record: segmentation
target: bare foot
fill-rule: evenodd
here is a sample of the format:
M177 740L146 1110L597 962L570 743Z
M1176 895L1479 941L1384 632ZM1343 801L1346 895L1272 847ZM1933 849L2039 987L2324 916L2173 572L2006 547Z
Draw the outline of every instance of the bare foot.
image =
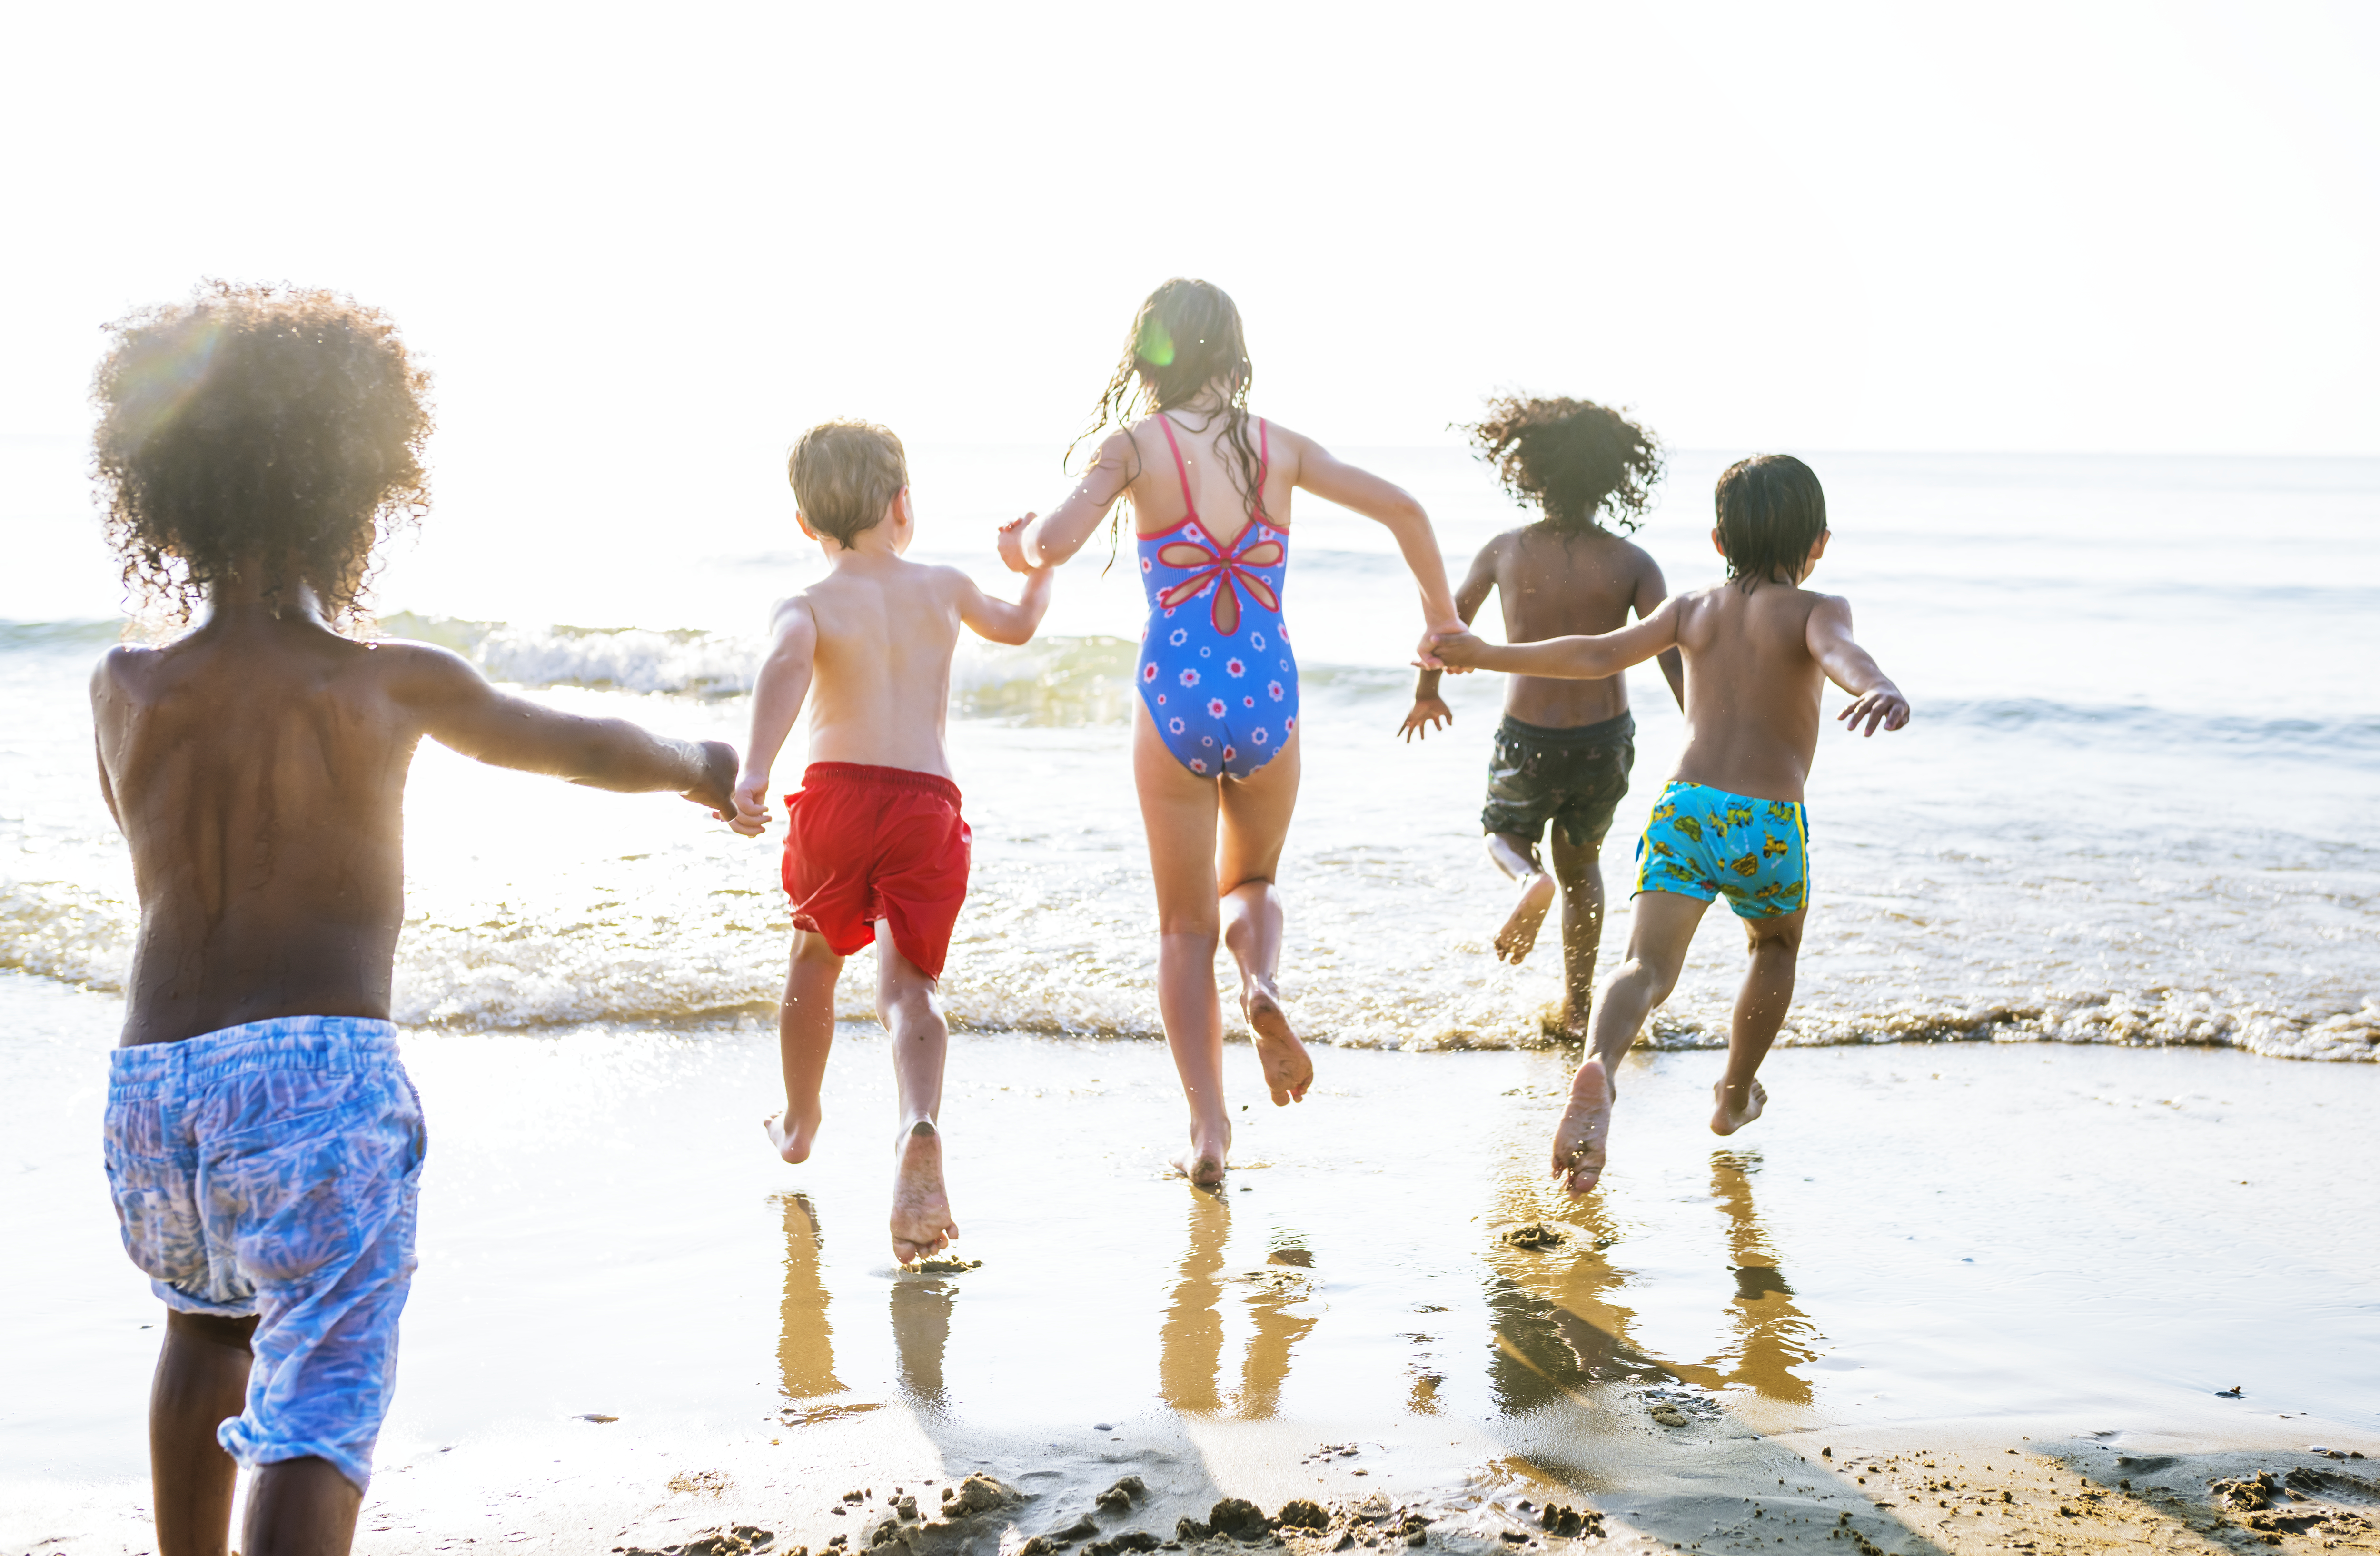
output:
M763 1119L763 1128L771 1143L783 1161L790 1164L799 1164L806 1161L813 1148L821 1120L792 1121L789 1110L786 1114L771 1115Z
M1767 1099L1765 1088L1755 1079L1750 1083L1748 1098L1739 1110L1730 1110L1727 1083L1723 1079L1713 1087L1717 1105L1711 1124L1712 1132L1720 1136L1730 1135L1762 1115Z
M896 1167L890 1230L897 1262L907 1265L941 1250L960 1234L951 1215L944 1185L940 1133L933 1123L920 1120L903 1135L896 1151Z
M1291 1027L1275 992L1267 985L1251 979L1244 989L1244 1013L1252 1031L1265 1080L1275 1106L1302 1100L1311 1084L1314 1072L1309 1055Z
M1562 1181L1571 1193L1584 1194L1595 1187L1606 1164L1608 1138L1615 1094L1600 1059L1589 1058L1574 1077L1570 1103L1556 1129L1551 1150L1551 1176Z
M1591 1037L1592 1005L1587 1001L1570 1002L1566 1001L1557 1018L1559 1033L1567 1039L1583 1043Z
M1524 960L1534 947L1542 923L1556 894L1556 882L1550 874L1540 870L1524 877L1512 913L1494 939L1494 948L1500 959L1516 965Z
M1227 1125L1220 1138L1203 1137L1194 1129L1191 1143L1171 1159L1171 1164L1196 1186L1211 1187L1220 1185L1224 1179L1230 1142L1230 1133Z

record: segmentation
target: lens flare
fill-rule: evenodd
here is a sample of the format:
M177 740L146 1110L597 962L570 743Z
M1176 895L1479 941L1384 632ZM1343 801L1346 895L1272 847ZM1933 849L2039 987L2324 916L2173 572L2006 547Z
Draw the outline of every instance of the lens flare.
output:
M1171 366L1175 359L1175 347L1169 332L1161 322L1152 317L1143 322L1136 354L1144 360L1154 366L1161 368Z

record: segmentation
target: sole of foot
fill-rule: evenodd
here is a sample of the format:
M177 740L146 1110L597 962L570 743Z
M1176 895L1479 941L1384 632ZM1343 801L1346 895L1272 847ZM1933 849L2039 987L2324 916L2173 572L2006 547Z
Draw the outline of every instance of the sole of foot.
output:
M893 1197L889 1230L897 1260L905 1266L940 1251L960 1234L950 1210L943 1177L941 1137L933 1123L919 1121L904 1133L897 1147Z
M1517 966L1524 960L1533 949L1545 918L1556 894L1556 882L1549 874L1540 871L1525 878L1510 916L1494 938L1494 950L1500 959Z
M1250 986L1244 994L1244 1013L1254 1035L1262 1072L1273 1102L1279 1107L1302 1100L1313 1080L1314 1069L1309 1054L1293 1030L1274 991L1260 986Z
M1573 1080L1570 1102L1555 1131L1551 1151L1551 1174L1572 1194L1585 1194L1596 1186L1606 1165L1608 1140L1615 1093L1600 1062L1590 1059Z
M790 1132L786 1129L786 1115L779 1114L763 1118L762 1126L769 1142L785 1163L797 1165L806 1161L811 1150L817 1129L817 1124L795 1128Z
M1716 1107L1711 1124L1712 1133L1721 1136L1730 1135L1762 1115L1767 1097L1764 1086L1756 1079L1751 1084L1748 1100L1742 1110L1731 1112L1728 1106L1724 1080L1714 1085Z

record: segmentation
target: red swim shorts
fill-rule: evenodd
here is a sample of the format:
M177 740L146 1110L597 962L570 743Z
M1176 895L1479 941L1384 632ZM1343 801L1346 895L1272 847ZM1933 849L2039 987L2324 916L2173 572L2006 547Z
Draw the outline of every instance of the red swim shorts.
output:
M799 929L821 935L837 955L848 955L875 941L877 920L888 920L894 947L921 970L939 979L967 885L972 833L961 816L961 792L949 779L912 770L839 762L814 762L807 768L800 791L785 797L790 821L781 875Z

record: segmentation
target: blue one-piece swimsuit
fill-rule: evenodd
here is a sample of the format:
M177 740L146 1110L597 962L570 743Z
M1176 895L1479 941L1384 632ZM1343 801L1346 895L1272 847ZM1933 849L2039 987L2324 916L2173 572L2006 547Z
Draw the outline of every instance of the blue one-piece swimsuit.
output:
M1288 533L1264 519L1261 496L1269 462L1269 427L1259 419L1260 458L1254 488L1254 510L1233 543L1225 547L1209 533L1199 517L1170 418L1158 416L1177 467L1187 513L1179 526L1136 540L1149 611L1136 672L1141 696L1169 751L1195 775L1246 778L1265 765L1296 730L1298 686L1294 659L1281 612Z

